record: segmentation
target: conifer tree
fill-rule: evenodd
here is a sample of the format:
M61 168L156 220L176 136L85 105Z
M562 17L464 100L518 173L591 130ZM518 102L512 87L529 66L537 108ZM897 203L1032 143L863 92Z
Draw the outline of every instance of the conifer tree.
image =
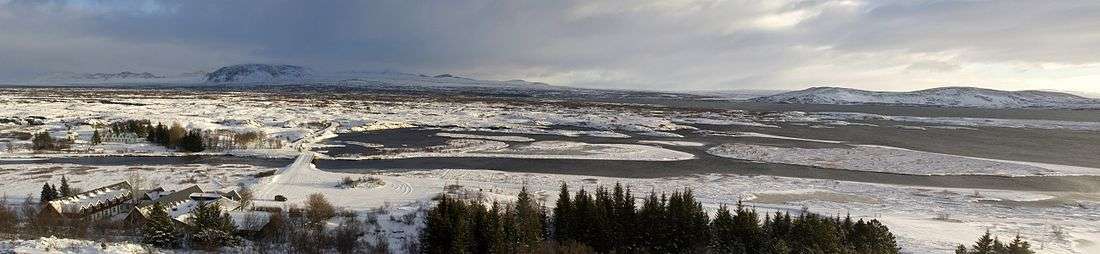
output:
M889 232L888 228L878 221L873 219L866 222L861 219L852 226L851 233L848 239L849 243L856 252L863 253L897 253L901 250L896 246L896 240L893 234Z
M516 228L516 235L518 243L521 249L527 250L534 249L543 239L543 220L544 216L540 213L539 205L532 199L527 191L526 187L522 187L517 199L515 212Z
M188 152L200 152L206 149L205 148L203 142L201 130L191 130L180 139L177 146L179 149Z
M227 213L223 214L219 203L208 204L201 201L196 209L192 211L192 216L188 219L192 226L191 235L191 241L194 246L207 250L216 250L221 247L237 245L240 241L235 234L236 226Z
M76 193L71 193L71 188L68 183L66 176L62 175L61 182L59 192L59 197L69 197Z
M737 240L745 249L751 253L759 252L764 246L764 244L761 239L762 233L762 229L758 223L759 219L757 213L753 210L745 208L741 200L737 201L734 218L734 232L737 236Z
M1035 252L1030 249L1030 243L1026 242L1021 239L1020 235L1017 234L1013 241L1008 245L1007 252L1009 254L1034 254Z
M441 196L439 202L436 207L428 211L425 221L425 226L420 235L420 242L423 253L453 253L457 251L463 252L469 249L469 244L468 226L465 219L466 215L465 206L462 202L446 196Z
M567 184L563 181L560 188L559 196L554 209L553 220L554 238L560 242L564 242L569 240L573 240L573 206Z
M994 254L994 245L995 239L993 239L988 229L985 234L979 238L979 240L972 247L971 253L978 254Z
M717 253L747 253L744 245L737 241L735 233L735 223L729 208L722 204L717 211L715 217L711 222L711 228L712 238L710 248Z
M1008 253L1008 251L1007 246L1006 246L996 238L994 238L993 251L995 253L1001 254L1002 253Z
M145 222L142 227L142 242L156 246L160 248L173 249L179 247L180 243L179 241L182 237L182 233L176 226L172 219L167 212L165 207L158 202L153 204L149 212L149 221Z
M1032 254L1035 252L1030 249L1030 243L1023 241L1019 235L1016 236L1013 241L1006 245L990 234L988 231L980 237L970 249L961 244L957 246L955 253L958 254Z
M49 202L54 200L55 196L51 190L51 189L48 183L44 183L44 184L40 193L40 202L43 203Z

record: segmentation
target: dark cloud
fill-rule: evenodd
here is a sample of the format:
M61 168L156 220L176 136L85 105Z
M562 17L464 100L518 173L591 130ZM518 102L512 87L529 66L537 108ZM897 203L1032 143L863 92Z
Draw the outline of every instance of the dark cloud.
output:
M327 70L393 69L412 72L449 72L496 79L521 78L588 87L667 89L797 88L820 83L843 84L871 89L887 79L892 83L884 89L903 89L955 82L979 83L1007 88L1032 85L1046 77L1099 68L1100 18L1100 3L1093 1L724 1L701 0L659 1L501 1L490 0L436 1L44 1L0 0L0 72L0 76L16 77L55 71L99 72L129 70L168 73L190 71L243 62L271 62L300 64ZM1060 69L1039 68L1013 86L1005 84L1002 69L1058 64ZM936 70L940 76L918 74L916 70Z

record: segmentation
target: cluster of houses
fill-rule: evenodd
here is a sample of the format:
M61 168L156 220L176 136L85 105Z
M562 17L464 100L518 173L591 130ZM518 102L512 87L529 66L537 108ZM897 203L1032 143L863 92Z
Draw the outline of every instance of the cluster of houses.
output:
M192 210L198 207L200 203L211 204L218 203L225 213L230 214L240 231L249 232L258 232L267 226L271 213L266 211L257 211L242 207L242 196L236 191L225 192L205 191L195 185L183 189L171 191L159 187L147 190L135 190L129 183L124 181L48 202L39 215L39 219L60 220L79 220L90 221L107 220L124 222L139 226L148 221L154 204L159 203L166 208L169 215L179 225L188 225Z

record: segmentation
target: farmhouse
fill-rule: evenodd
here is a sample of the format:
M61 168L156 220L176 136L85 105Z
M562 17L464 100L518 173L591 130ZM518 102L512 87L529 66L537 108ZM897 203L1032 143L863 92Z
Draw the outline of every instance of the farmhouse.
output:
M143 224L146 220L147 222L150 210L154 203L160 203L169 209L181 203L191 201L191 194L200 193L202 192L201 187L194 185L187 188L177 191L169 193L164 191L162 188L156 188L160 191L150 191L140 199L139 204L130 213L124 221L137 225Z
M48 202L43 209L39 216L46 219L67 219L96 220L107 219L117 215L129 212L131 208L130 203L132 198L131 187L129 183L124 181L71 196Z
M104 142L115 143L133 144L136 143L144 142L145 138L133 133L113 133L106 135L103 139Z

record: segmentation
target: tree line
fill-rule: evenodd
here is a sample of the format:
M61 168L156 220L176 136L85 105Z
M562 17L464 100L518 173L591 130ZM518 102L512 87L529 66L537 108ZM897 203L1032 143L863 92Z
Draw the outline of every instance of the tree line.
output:
M67 177L63 175L58 186L52 185L48 182L44 183L40 192L40 202L44 203L56 200L63 198L72 196L82 191L71 187L68 183Z
M205 150L205 145L201 129L194 129L188 130L177 123L173 123L170 127L166 126L162 123L159 123L155 126L149 127L148 133L146 137L147 141L151 143L158 144L165 147L172 148L187 152L200 152Z
M955 253L958 254L1031 254L1036 253L1030 249L1030 243L1021 239L1021 238L1018 234L1012 241L1007 244L1003 243L995 237L992 237L990 233L987 230L969 249L964 245L961 244L957 246Z
M145 137L146 141L169 148L175 149L186 152L200 152L206 150L207 142L201 129L187 129L178 123L173 123L170 127L160 123L153 125L147 120L129 120L121 122L109 124L111 134L131 133L140 137ZM46 131L33 134L32 143L33 150L59 150L67 148L71 146L72 140L56 140ZM102 133L96 128L91 138L90 143L94 145L100 144L104 138Z
M650 193L638 208L630 189L617 184L611 190L600 186L592 193L582 189L572 195L567 185L563 183L552 213L531 198L526 189L522 189L515 204L505 205L463 201L445 195L438 197L438 205L428 211L419 241L424 253L896 253L900 251L893 234L880 221L823 216L804 211L794 216L788 213L760 214L738 202L733 209L721 205L713 218L709 217L690 189L664 194ZM1026 242L1014 243L1002 249L1026 248ZM986 246L999 246L993 240L974 248L986 250ZM1030 253L1026 252L959 252L964 253Z

